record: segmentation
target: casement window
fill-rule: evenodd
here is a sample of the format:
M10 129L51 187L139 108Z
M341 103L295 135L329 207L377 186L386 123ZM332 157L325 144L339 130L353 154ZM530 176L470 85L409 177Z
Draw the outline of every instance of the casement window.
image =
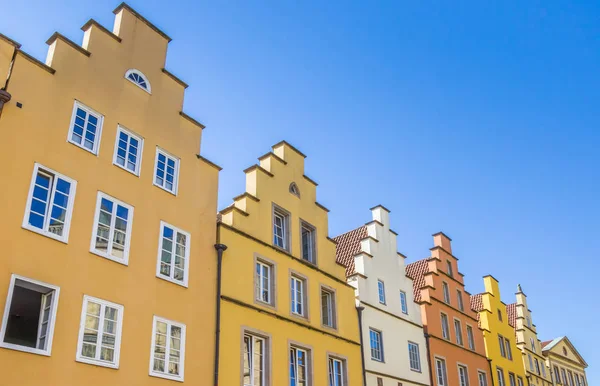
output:
M487 377L485 372L479 371L478 372L478 386L487 386Z
M151 86L149 81L145 75L140 71L136 69L131 69L126 72L125 77L128 80L145 91L151 94Z
M563 385L568 385L567 379L566 372L564 368L561 368L562 379Z
M451 262L447 260L446 262L447 264L447 272L450 277L451 277L455 276L453 274L453 267Z
M443 299L446 304L451 304L450 295L448 283L444 282L442 282L443 295Z
M505 383L504 373L502 369L498 367L497 368L498 386L506 386Z
M0 347L42 355L50 356L52 347L53 336L60 289L59 287L13 274L11 278L0 331Z
M386 304L385 290L385 286L383 281L382 280L378 280L378 295L379 303L384 304Z
M522 377L518 376L517 379L517 386L524 386L524 382Z
M157 147L156 150L156 155L154 175L154 185L155 185L173 194L177 195L180 160L172 155L169 154L165 151Z
M554 375L556 382L557 383L561 383L561 379L559 369L557 366L554 366ZM533 370L532 361L530 361L531 367L532 371ZM530 354L529 357L531 358Z
M290 349L290 386L306 386L310 385L309 380L310 373L308 368L310 364L309 357L310 353L306 350L298 347L291 346Z
M118 127L113 158L113 164L138 176L140 175L143 146L143 138L136 135L119 125Z
M464 307L463 300L462 292L459 290L457 290L457 304L460 311L464 311Z
M290 289L291 293L291 310L292 314L304 317L307 317L306 300L307 300L306 283L306 279L300 277L292 274L291 279L291 285Z
M581 386L581 382L578 374L576 372L575 376L575 380L576 386Z
M335 357L329 356L328 359L328 377L329 381L328 386L347 386L346 373L346 361Z
M574 381L573 374L569 369L568 374L569 384L572 386L574 386Z
M517 386L516 383L516 381L515 374L509 372L508 374L509 376L509 386Z
M154 316L153 321L152 344L152 353L150 363L150 370L149 375L173 380L184 381L184 376L185 348L186 325L155 316Z
M526 318L527 327L528 326L530 329L532 326L531 319L528 315Z
M449 324L448 317L446 314L441 313L441 321L442 335L444 339L449 340L450 340Z
M535 363L536 373L539 375L541 375L539 360L536 357L535 359Z
M436 376L437 386L448 386L447 377L446 363L444 359L439 358L435 358L435 362Z
M267 374L266 375L267 343L265 338L250 334L244 334L244 341L243 364L243 386L266 386L267 384L266 380Z
M256 263L255 278L255 299L263 303L266 303L272 306L274 305L274 276L273 272L274 268L272 264L257 259Z
M546 377L546 371L544 362L542 360L540 367L541 365L541 371L544 378Z
M280 248L285 250L289 250L289 233L288 229L289 225L289 213L278 207L274 207L273 214L273 245Z
M119 360L123 314L123 306L85 295L84 295L79 333L76 360L82 362L106 367L119 368Z
M502 311L499 309L497 309L498 320L501 322L503 321Z
M191 239L190 234L167 223L161 221L160 228L160 232L159 247L157 263L157 277L188 287L188 282L190 246Z
M317 262L316 261L315 235L316 233L315 228L309 224L305 222L301 221L301 255L303 260L313 263Z
M68 142L73 144L96 155L98 154L103 121L103 116L97 112L75 100L68 136Z
M456 319L455 318L454 323L456 339L456 343L461 346L463 346L463 339L462 332L462 328L460 320Z
M35 163L25 213L22 226L27 229L66 243L68 239L69 232L77 183L73 180L37 163Z
M502 335L498 335L498 340L500 348L500 353L503 358L506 358L506 351L505 347L504 338Z
M468 344L468 346L470 350L475 350L475 346L473 328L467 324L466 329Z
M507 338L505 338L506 357L506 358L510 360L512 360L513 359L512 354L511 346L510 344L510 340Z
M528 353L529 365L531 371L535 370L534 369L533 360L531 354ZM557 377L558 375L558 370L556 367L555 369L557 373Z
M536 352L536 347L534 338L530 338L530 345L531 349L535 354Z
M129 254L132 225L134 210L131 206L101 192L98 192L93 230L93 235L90 248L91 252L114 261L127 265Z
M336 305L335 292L326 288L321 287L321 308L322 324L328 327L335 328L337 327L336 312Z
M370 338L370 342L371 358L376 361L382 362L384 361L383 350L382 336L381 332L370 328L369 331Z
M459 385L462 386L469 386L469 380L467 367L462 365L458 365Z
M384 386L383 383L383 378L379 377L377 377L377 386Z
M410 368L411 370L420 372L421 370L420 353L418 344L412 342L408 342L409 362Z
M407 314L408 314L407 297L406 293L404 291L400 291L400 301L401 309L402 313Z

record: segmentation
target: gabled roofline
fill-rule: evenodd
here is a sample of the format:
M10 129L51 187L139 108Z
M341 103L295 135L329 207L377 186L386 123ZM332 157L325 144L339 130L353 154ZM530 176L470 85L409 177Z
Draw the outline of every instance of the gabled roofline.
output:
M17 49L21 47L21 44L12 39L1 33L0 34L0 39L1 39L12 45Z
M153 24L124 2L122 2L113 12L115 15L119 13L122 9L126 9L141 21L152 29L164 38L169 42L173 41L172 40L168 35L158 28Z
M542 348L542 352L546 352L552 350L556 345L562 341L566 341L564 342L570 347L572 351L579 359L585 368L589 367L587 363L575 347L571 342L567 336L564 336L553 339L549 344Z

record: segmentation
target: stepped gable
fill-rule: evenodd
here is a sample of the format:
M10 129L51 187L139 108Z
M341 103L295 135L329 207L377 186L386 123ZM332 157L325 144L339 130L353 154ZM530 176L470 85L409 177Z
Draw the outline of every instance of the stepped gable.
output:
M355 255L361 252L361 240L368 236L366 224L360 227L333 238L333 240L337 243L336 250L336 262L346 267L346 276L352 276L355 272Z
M406 272L407 276L413 280L413 291L414 299L417 303L421 301L421 290L425 285L425 279L424 275L428 270L428 258L408 264L406 267Z

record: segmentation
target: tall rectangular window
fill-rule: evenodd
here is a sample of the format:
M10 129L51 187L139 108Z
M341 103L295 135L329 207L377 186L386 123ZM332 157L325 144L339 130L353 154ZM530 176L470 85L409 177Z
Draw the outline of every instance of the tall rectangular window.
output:
M421 371L420 355L419 348L418 344L412 342L408 342L409 359L410 369L414 371Z
M446 261L447 265L447 272L450 277L453 277L453 268L452 263L448 260Z
M68 136L68 141L73 144L96 155L98 154L102 128L103 116L86 106L75 100Z
M336 306L335 291L322 287L321 288L321 308L322 324L328 327L335 328L337 327L336 318L336 314L335 310Z
M499 309L497 309L498 320L501 322L503 321L502 311Z
M500 353L503 358L506 358L506 353L505 348L504 339L502 335L498 335L498 340L500 349Z
M382 280L378 280L378 295L379 301L381 304L385 304L386 303L385 290L384 282Z
M270 305L274 305L273 286L273 267L272 265L261 260L256 260L255 281L255 292L256 300Z
M117 130L117 134L113 158L113 164L138 176L140 174L143 146L143 138L136 135L119 125Z
M178 182L179 168L180 160L167 152L157 147L156 150L156 155L154 175L154 185L155 185L173 194L177 195Z
M445 303L449 304L451 303L450 296L449 288L448 283L444 282L442 282L443 296L444 299L443 299Z
M580 379L578 374L576 372L575 376L576 386L580 386L581 384Z
M533 360L531 354L528 353L529 365L530 370L533 371L534 369ZM558 376L558 370L555 366L555 369ZM560 377L556 378L559 379L559 378Z
M183 381L184 377L185 341L186 325L155 316L154 316L153 321L152 346L152 351L149 375L174 380Z
M119 368L120 347L123 315L123 306L85 295L84 297L80 324L78 346L76 357L77 361L101 366L115 368Z
M309 354L307 350L300 348L292 346L290 349L290 386L305 386L309 385L308 378L310 373L308 369L309 363Z
M93 235L90 248L91 252L114 261L127 265L128 261L131 234L134 209L129 205L101 192L98 192L94 225L93 230Z
M469 382L468 373L467 367L462 365L458 365L459 385L462 386L469 386Z
M462 292L459 290L457 290L457 304L460 311L464 311L464 307L463 300Z
M535 354L536 352L536 347L534 338L530 338L530 343L531 349Z
M541 371L544 378L546 377L546 371L545 366L542 360L541 365Z
M266 339L250 334L244 334L244 341L243 364L243 386L266 386L266 365L267 351Z
M516 379L514 374L509 372L509 386L517 386L516 383Z
M468 343L468 345L469 349L474 350L475 350L475 345L474 338L473 329L471 326L467 325L466 328Z
M524 382L522 377L518 376L517 379L517 386L524 386Z
M541 375L539 360L536 357L535 359L535 363L536 373L539 375Z
M505 380L503 371L501 368L497 367L497 368L498 386L506 386L505 384Z
M564 368L561 368L562 379L563 385L568 385L566 374L566 372Z
M316 255L315 240L315 228L309 224L305 222L301 221L301 237L302 259L309 262L314 263L316 262L315 255Z
M487 380L486 373L482 372L483 371L478 371L478 380L479 386L487 386Z
M305 288L306 280L298 276L292 275L291 278L291 310L292 314L298 315L303 317L307 317L307 311L305 306L306 300L306 292Z
M408 314L407 297L406 293L404 291L400 291L400 299L401 309L402 313L407 314Z
M557 383L561 383L561 379L559 369L557 366L554 366L554 375L556 382ZM531 355L529 355L530 359L530 364L532 371L533 369L533 365L531 359Z
M273 217L273 244L277 247L281 248L285 250L289 250L289 234L288 230L289 218L289 214L282 209L274 206Z
M435 364L436 376L437 386L448 386L447 377L446 364L445 360L444 360L440 358L435 358Z
M569 384L572 386L574 386L574 381L573 374L569 369L568 374L569 380Z
M512 352L511 348L510 341L508 338L504 338L505 340L506 355L507 359L512 360Z
M461 346L463 346L463 339L462 332L462 328L460 320L456 319L455 318L454 323L456 339L456 343Z
M442 334L443 338L448 340L450 339L449 326L448 316L447 315L442 313L441 316L441 322Z
M370 328L369 331L370 336L370 340L371 358L377 361L383 362L384 358L383 354L382 337L381 332Z
M188 287L188 282L189 260L191 239L190 234L165 222L161 221L160 228L160 233L159 248L157 266L157 277Z
M329 356L328 359L328 372L329 386L346 386L346 372L345 368L346 366L345 362L341 359L334 357Z
M36 163L34 169L28 196L27 207L22 226L27 229L66 243L68 241L68 237L76 188L76 181L69 178L41 165Z
M0 333L0 347L38 354L50 356L51 350L60 289L59 287L13 274L10 283Z

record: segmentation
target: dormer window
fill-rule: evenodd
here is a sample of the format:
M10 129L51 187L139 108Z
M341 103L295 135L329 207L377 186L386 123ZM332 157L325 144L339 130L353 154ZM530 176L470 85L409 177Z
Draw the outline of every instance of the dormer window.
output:
M298 186L297 187L296 183L292 182L290 185L289 190L290 193L298 197L300 197L300 194Z
M125 78L144 90L149 93L151 93L151 87L150 83L147 78L143 73L138 70L134 69L130 69L125 73Z

